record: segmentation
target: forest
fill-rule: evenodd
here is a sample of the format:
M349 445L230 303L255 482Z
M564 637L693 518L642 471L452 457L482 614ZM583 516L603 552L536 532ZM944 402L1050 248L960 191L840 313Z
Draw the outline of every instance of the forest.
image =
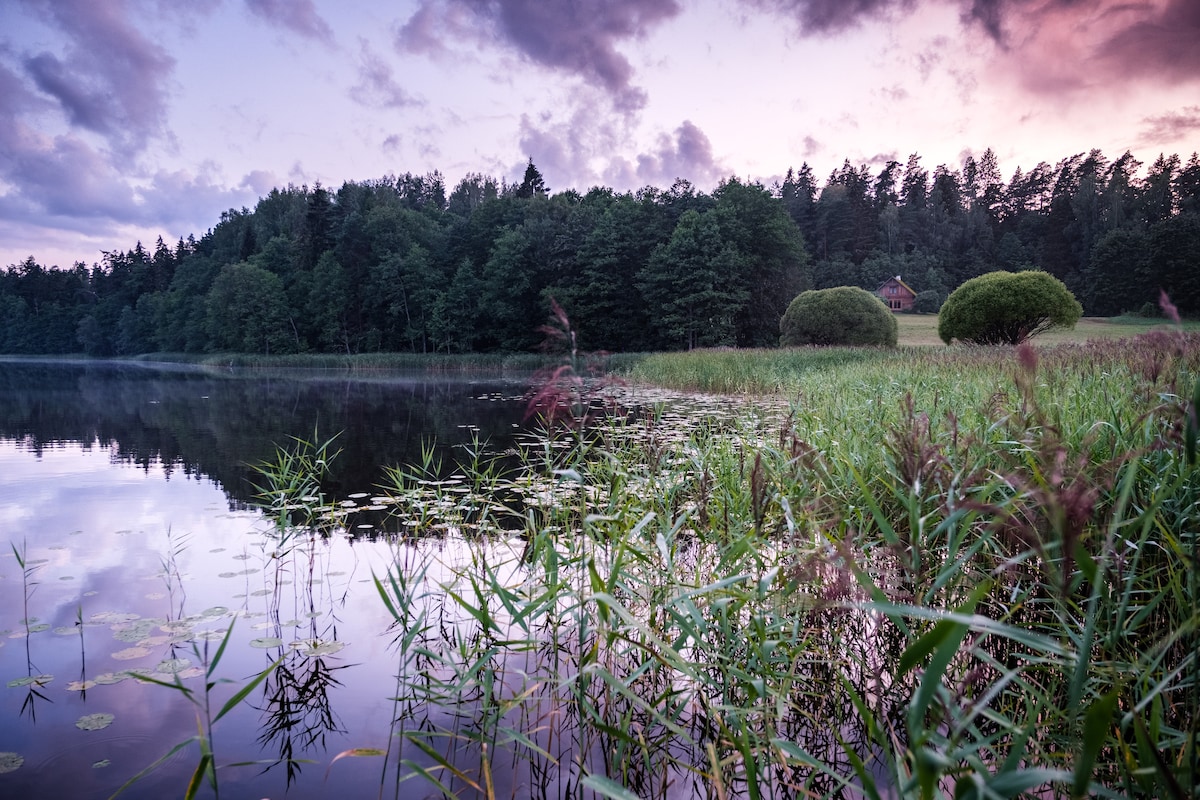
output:
M583 349L628 352L778 345L780 316L801 290L852 284L872 291L894 274L919 292L917 310L935 313L950 291L967 279L992 270L1043 269L1064 281L1092 316L1153 312L1162 289L1185 316L1200 313L1200 160L1162 154L1147 168L1128 152L1113 161L1097 150L1016 172L1005 183L991 149L956 166L926 169L917 154L874 171L847 161L819 184L807 162L770 187L731 176L708 195L681 178L668 189L552 191L531 158L520 184L471 173L449 190L440 172L344 183L339 189L288 185L260 198L254 209L229 209L205 234L104 254L100 263L45 267L32 257L0 271L0 353L117 356L156 352L205 353L517 352L536 348L552 296L569 314Z

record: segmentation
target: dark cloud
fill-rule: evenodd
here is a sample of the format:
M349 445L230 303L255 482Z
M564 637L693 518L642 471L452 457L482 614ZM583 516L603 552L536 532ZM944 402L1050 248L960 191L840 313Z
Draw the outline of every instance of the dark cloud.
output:
M104 135L114 149L128 156L139 151L151 137L164 133L167 97L165 83L174 66L174 59L161 47L144 36L130 21L125 3L118 1L99 3L88 0L22 0L67 37L65 52L59 55L45 51L27 55L22 62L27 75L41 93L57 102L71 124Z
M948 0L957 4L966 30L981 32L1009 61L1005 68L1031 90L1051 93L1071 91L1103 82L1124 82L1132 78L1147 78L1175 83L1200 80L1200 0ZM834 35L869 21L886 20L945 0L741 0L742 5L794 21L802 35ZM918 68L924 78L943 66L941 56L932 48L919 55Z
M885 18L894 12L908 10L916 5L917 0L743 0L749 5L797 21L801 33L805 35L820 34L835 34L857 26L867 20Z
M1174 143L1186 140L1196 141L1200 136L1200 105L1186 106L1178 111L1172 111L1159 115L1148 117L1143 120L1144 128L1140 137L1145 145L1153 147L1166 147Z
M317 12L311 0L245 0L245 5L251 13L269 23L286 29L302 36L331 46L334 41L332 29Z
M567 117L554 119L547 114L535 118L522 114L519 139L520 159L509 164L506 173L510 178L520 179L530 157L555 190L574 188L582 191L596 185L604 185L620 190L632 190L648 185L669 186L678 178L684 178L701 187L712 186L730 173L714 157L711 143L706 134L691 121L685 121L671 133L661 133L651 149L631 159L616 154L629 151L629 132L620 119L603 114L607 102L602 98L575 97L572 111Z
M608 92L618 110L629 112L642 108L646 102L645 92L633 84L633 67L617 48L619 43L640 38L657 25L680 14L678 0L607 0L601 3L551 2L544 0L424 0L398 33L397 45L410 52L436 53L444 49L445 37L453 32L473 31L476 37L512 48L534 64L572 74Z
M131 175L114 167L108 157L74 134L45 139L26 134L6 134L0 141L0 149L7 151L14 145L20 148L19 157L7 164L3 174L10 187L0 195L0 218L44 224L53 223L59 227L90 233L120 225L161 226L185 233L203 230L223 209L250 203L274 184L274 179L264 173L252 173L232 189L221 186L212 176L178 171L162 171L149 175Z
M638 156L636 173L641 185L669 185L677 178L683 178L700 187L714 185L727 175L727 171L714 157L710 140L702 130L689 120L685 120L671 135L660 135L655 150Z
M1162 77L1174 82L1190 81L1200 79L1200 3L1195 0L1171 0L1160 13L1151 13L1114 33L1098 50L1098 56L1116 69L1128 69L1140 74Z
M401 108L409 106L420 105L420 101L412 96L395 80L393 70L387 62L373 51L366 39L360 39L358 82L351 90L351 97L363 105L387 108Z

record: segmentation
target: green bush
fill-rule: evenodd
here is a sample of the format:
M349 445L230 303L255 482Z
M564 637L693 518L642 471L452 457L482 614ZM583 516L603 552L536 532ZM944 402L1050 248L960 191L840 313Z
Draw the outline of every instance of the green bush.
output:
M1062 282L1048 273L1036 269L1014 273L1003 271L991 272L966 281L951 293L939 312L938 335L947 344L954 340L978 344L1018 344L1035 335L1055 327L1072 328L1082 314L1082 307Z
M860 288L844 286L801 292L789 305L780 322L781 346L820 345L896 345L898 328L894 316L878 297Z
M935 290L925 290L916 295L911 311L915 313L937 313L945 299L941 293Z

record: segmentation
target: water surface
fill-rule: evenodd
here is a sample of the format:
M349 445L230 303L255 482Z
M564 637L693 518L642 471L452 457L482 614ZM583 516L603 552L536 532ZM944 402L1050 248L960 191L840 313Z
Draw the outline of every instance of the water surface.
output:
M129 669L171 682L174 675L202 699L202 669L230 628L229 645L212 677L232 680L213 689L213 714L246 682L280 658L281 666L237 708L212 728L217 764L262 759L263 765L221 769L221 789L229 796L374 796L384 776L382 757L332 759L346 750L389 747L395 666L389 654L391 618L375 590L371 575L385 573L396 557L396 545L372 530L369 513L344 534L279 549L271 525L253 505L259 478L251 466L272 457L278 445L335 434L340 453L323 488L331 499L368 507L386 479L381 467L417 462L428 447L451 475L454 461L483 440L501 450L523 417L523 382L300 373L271 375L125 364L0 362L0 748L24 760L16 770L0 775L0 796L103 798L198 730L196 709L179 691L128 678ZM181 794L200 752L191 744L123 795L148 798Z

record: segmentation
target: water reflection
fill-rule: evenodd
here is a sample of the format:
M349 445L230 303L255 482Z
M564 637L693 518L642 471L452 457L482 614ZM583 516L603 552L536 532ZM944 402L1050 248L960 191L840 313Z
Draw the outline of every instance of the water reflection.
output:
M369 490L381 481L381 467L419 461L422 445L435 442L446 464L452 464L460 447L480 438L502 448L520 417L522 380L480 380L387 375L350 376L340 373L291 371L287 375L190 367L117 363L0 361L0 440L10 438L39 457L58 443L73 442L110 451L112 458L148 469L159 463L168 479L175 473L210 477L239 505L254 500L252 465L271 458L278 445L289 445L293 438L341 432L338 443L343 452L326 486L334 496Z
M262 766L221 770L221 787L231 796L326 797L324 779L333 753L387 745L394 670L381 637L390 622L369 580L391 564L391 546L379 537L303 538L282 554L271 523L245 505L254 498L252 464L273 456L276 443L338 431L339 456L321 489L331 498L363 497L345 517L355 531L383 530L385 515L371 504L386 467L420 460L422 446L434 441L449 474L467 444L486 438L502 447L522 415L521 384L502 381L435 380L377 376L363 380L325 374L250 376L186 368L154 369L139 365L0 362L0 686L0 752L19 753L24 765L0 778L0 796L104 797L197 731L194 709L175 690L139 683L133 676L146 675L202 691L207 665L228 631L231 641L213 678L215 707L278 658L281 667L212 729L217 764L261 760ZM180 750L122 795L133 799L178 795L197 763L195 745ZM337 765L338 787L350 797L378 794L378 774L343 761ZM114 716L105 730L83 731L76 722L97 712ZM305 759L322 765L302 773Z

